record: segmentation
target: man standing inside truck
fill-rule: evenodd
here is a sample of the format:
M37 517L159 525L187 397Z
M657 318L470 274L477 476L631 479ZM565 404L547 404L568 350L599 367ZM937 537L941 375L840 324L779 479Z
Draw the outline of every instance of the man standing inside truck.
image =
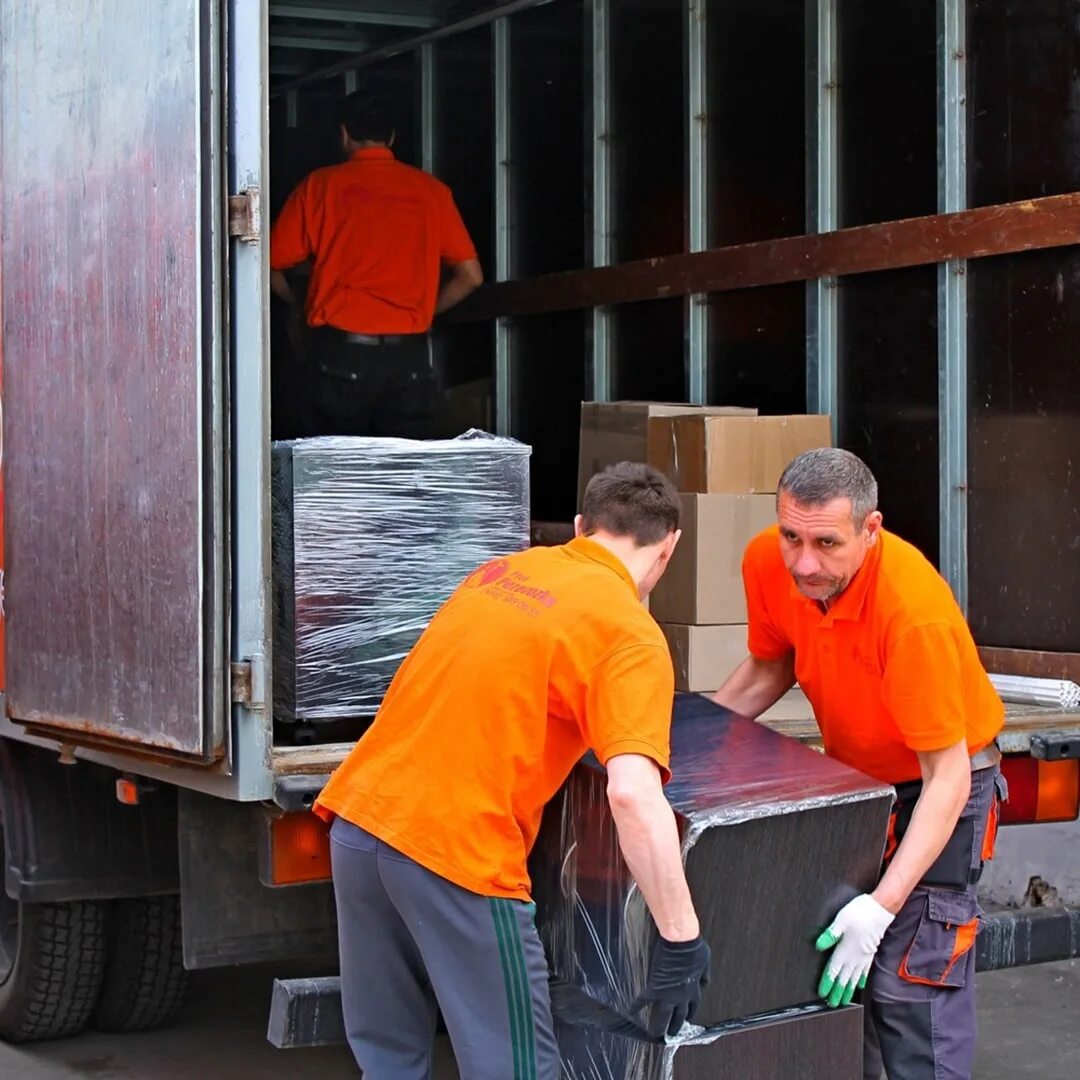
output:
M748 609L749 656L714 697L718 704L757 718L798 681L813 708L828 754L898 789L882 876L876 888L845 905L818 940L818 950L830 952L818 992L833 1006L848 1003L862 987L867 1018L865 1078L879 1080L883 1066L890 1080L958 1080L971 1076L975 1044L974 944L978 917L976 890L984 859L991 857L999 802L1004 795L995 740L1003 724L1003 708L981 664L968 626L946 583L916 548L883 529L876 481L864 462L844 450L823 448L803 454L787 467L778 485L777 524L756 537L745 551L743 570Z
M475 249L448 188L429 174L394 159L394 124L379 101L354 92L343 100L340 127L344 163L314 171L289 197L271 232L271 290L292 307L294 326L308 328L294 336L311 368L311 434L395 435L418 438L434 436L437 388L428 335L434 316L456 305L480 285L484 279ZM303 315L284 271L311 259L311 268Z
M674 1033L692 1016L708 973L709 956L685 879L675 818L661 788L668 774L673 671L664 637L641 603L665 571L679 537L680 498L663 475L645 465L622 463L594 476L586 490L573 541L559 548L540 547L493 561L470 575L438 613L396 675L374 724L331 778L315 810L332 822L331 850L338 919L343 1003L347 1037L366 1080L428 1080L438 1007L443 1012L461 1075L472 1080L555 1080L559 1070L544 951L534 921L526 863L545 806L589 748L607 768L607 794L622 851L660 932L640 1006L647 1005L654 1034Z

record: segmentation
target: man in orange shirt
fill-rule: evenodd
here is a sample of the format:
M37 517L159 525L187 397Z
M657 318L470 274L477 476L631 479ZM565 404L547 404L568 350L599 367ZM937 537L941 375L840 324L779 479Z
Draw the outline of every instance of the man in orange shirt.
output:
M743 570L748 609L750 655L714 697L717 702L747 716L758 717L798 681L812 705L827 753L897 788L898 799L882 877L876 889L847 903L818 941L819 950L831 951L819 991L830 1005L848 1004L857 989L868 990L865 1078L879 1080L883 1064L890 1080L959 1080L970 1076L975 1047L974 945L979 910L975 890L984 859L991 856L999 800L1004 794L995 739L1003 724L1003 708L981 664L967 624L946 583L917 549L883 529L875 479L861 459L841 449L816 449L790 463L779 482L778 525L757 536L746 549Z
M340 133L346 163L316 170L290 195L271 233L271 289L297 311L297 299L283 271L312 259L304 313L314 368L312 434L396 435L419 438L432 437L437 390L428 335L435 314L452 308L482 283L482 271L473 245L448 188L429 174L394 160L394 125L378 101L354 93L344 99Z
M343 1004L348 1041L367 1080L425 1080L429 1077L437 1008L443 1012L461 1075L472 1080L555 1080L559 1070L543 947L535 927L526 862L546 805L588 749L607 767L607 793L622 852L660 931L640 1007L648 1005L651 1030L674 1034L695 1009L710 963L683 870L676 821L661 787L668 774L673 671L664 636L640 602L660 579L678 540L679 498L665 477L644 465L623 463L591 479L572 541L562 547L533 549L493 561L475 571L443 606L399 669L373 725L328 782L314 809L332 824L331 846L338 919Z

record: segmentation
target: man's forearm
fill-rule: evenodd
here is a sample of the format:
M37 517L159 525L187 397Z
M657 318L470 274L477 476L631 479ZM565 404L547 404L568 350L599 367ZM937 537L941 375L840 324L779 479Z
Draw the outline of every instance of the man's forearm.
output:
M673 811L663 794L657 774L655 786L640 784L629 787L610 782L611 770L609 764L609 800L623 856L644 898L662 937L670 941L688 941L698 937L700 929L683 868L679 835Z
M458 304L483 283L483 275L478 261L471 261L454 266L450 276L440 288L436 302L436 314L442 314Z
M871 895L890 912L898 912L912 891L940 855L953 832L970 794L970 766L965 747L961 753L952 754L948 765L925 779L923 790L916 804L910 824L880 883Z
M295 295L283 271L279 270L270 270L270 286L272 293L290 305L295 304Z
M768 709L794 685L794 651L779 660L769 661L750 656L735 670L712 699L719 704L741 715L755 719Z

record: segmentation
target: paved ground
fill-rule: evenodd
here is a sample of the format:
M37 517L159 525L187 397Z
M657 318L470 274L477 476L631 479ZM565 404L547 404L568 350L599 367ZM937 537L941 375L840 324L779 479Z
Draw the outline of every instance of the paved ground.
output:
M189 1005L175 1026L164 1032L124 1036L87 1035L72 1040L26 1048L0 1047L0 1079L20 1080L249 1080L284 1077L294 1080L356 1080L357 1073L344 1049L275 1052L264 1040L267 1011L273 968L198 974L193 980ZM981 1039L975 1080L1076 1080L1080 1071L1080 961L979 975ZM436 1080L451 1080L453 1069L443 1068Z

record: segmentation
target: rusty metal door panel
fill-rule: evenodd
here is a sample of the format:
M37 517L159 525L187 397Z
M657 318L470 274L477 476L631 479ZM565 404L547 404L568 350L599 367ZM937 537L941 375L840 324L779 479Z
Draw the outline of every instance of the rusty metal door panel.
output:
M19 720L203 758L214 752L221 647L219 415L221 387L211 269L218 241L212 226L217 187L212 10L204 0L86 0L37 0L0 5L0 188L3 321L9 714Z

